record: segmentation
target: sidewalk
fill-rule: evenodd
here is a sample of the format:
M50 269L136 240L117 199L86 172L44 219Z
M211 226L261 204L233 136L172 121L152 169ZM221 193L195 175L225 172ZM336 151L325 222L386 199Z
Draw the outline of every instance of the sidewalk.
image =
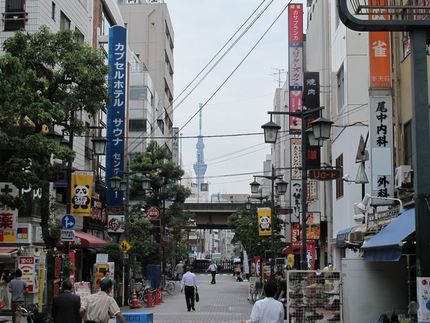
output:
M253 305L247 299L249 286L249 282L236 282L231 275L217 275L217 284L213 285L209 284L211 279L210 274L198 274L197 279L199 290L200 302L195 305L196 311L187 312L184 294L179 293L173 296L165 295L163 303L152 308L148 308L130 309L129 306L122 308L123 312L150 312L154 314L154 322L159 323L217 323L221 322L226 323L237 323L244 319L248 319Z

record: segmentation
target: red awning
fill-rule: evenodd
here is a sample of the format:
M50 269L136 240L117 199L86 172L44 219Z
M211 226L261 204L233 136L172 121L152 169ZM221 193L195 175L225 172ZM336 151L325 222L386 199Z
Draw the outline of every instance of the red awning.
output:
M13 247L0 247L0 258L9 258L16 254L18 251L18 249Z
M92 235L91 234L79 231L75 231L75 240L76 242L72 244L74 246L80 248L86 248L90 247L95 248L102 248L107 246L108 242Z

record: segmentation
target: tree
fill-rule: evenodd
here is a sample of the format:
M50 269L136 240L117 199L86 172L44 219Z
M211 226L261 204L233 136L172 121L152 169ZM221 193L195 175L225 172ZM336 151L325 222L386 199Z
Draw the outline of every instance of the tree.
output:
M168 149L164 146L159 146L156 141L151 141L148 145L145 153L140 153L134 156L131 162L130 168L134 174L139 174L147 177L150 182L150 191L143 196L140 194L141 201L136 208L147 211L151 207L156 207L160 209L161 215L162 226L165 230L164 235L171 236L180 233L182 227L190 222L192 218L190 213L184 211L182 205L190 194L190 190L179 184L179 182L184 173L182 169L172 161ZM141 193L141 177L135 175L131 177L131 198L136 197ZM160 262L160 248L158 244L158 248L152 250L147 249L153 253L146 255L145 263L150 263L147 261ZM157 223L154 223L153 234L158 235L157 244L160 242L160 228ZM169 248L170 251L174 252Z
M84 123L76 118L78 113L93 118L108 99L106 84L107 67L104 63L105 57L101 51L93 49L88 45L81 42L81 35L76 32L67 31L56 33L50 32L47 27L42 27L33 34L18 32L4 42L4 55L0 57L0 149L2 157L0 171L0 178L4 181L13 183L18 189L41 189L40 213L43 238L47 247L52 251L57 242L57 237L51 234L50 225L53 221L50 210L51 206L49 184L56 169L50 160L56 159L66 163L74 160L75 154L71 149L63 147L48 137L46 133L53 132L54 126L58 126L67 134L81 134L84 129ZM18 208L24 208L22 196L14 198L0 193L0 204ZM48 265L48 296L52 296L52 280L53 268Z
M257 211L254 207L250 212L243 207L235 211L237 212L228 218L228 225L234 230L235 234L232 243L240 242L245 250L246 250L250 260L255 256L264 256L266 250L272 250L272 244L271 237L259 237ZM273 235L275 256L277 251L286 244L281 241L282 237L280 233L283 223L278 217L272 215Z

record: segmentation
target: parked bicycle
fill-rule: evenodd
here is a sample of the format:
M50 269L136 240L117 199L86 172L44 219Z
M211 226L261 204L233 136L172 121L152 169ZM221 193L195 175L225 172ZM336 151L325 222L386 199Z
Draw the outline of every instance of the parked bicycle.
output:
M131 293L129 297L127 305L131 305L132 304L133 292L135 292L138 299L140 303L148 304L147 303L148 291L151 291L152 301L154 304L155 300L155 296L156 298L155 292L156 290L151 288L149 281L138 281L140 282L132 283L131 286Z
M170 295L174 295L178 293L179 289L178 287L177 289L176 283L174 280L170 280L166 279L166 275L162 277L161 285L161 289L165 291Z
M41 313L38 310L38 304L27 304L29 305L21 306L20 309L22 318L23 317L26 319L27 323L49 323L49 318L47 314L46 309L43 309Z

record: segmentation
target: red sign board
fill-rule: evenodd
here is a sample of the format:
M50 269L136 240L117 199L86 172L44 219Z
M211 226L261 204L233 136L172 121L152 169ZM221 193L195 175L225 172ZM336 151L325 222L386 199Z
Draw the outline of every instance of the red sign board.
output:
M341 169L312 169L310 170L309 171L309 178L312 179L324 181L338 179L342 177L342 173Z
M149 208L148 212L148 216L150 220L157 220L159 216L159 209L155 207L150 207L152 208Z

